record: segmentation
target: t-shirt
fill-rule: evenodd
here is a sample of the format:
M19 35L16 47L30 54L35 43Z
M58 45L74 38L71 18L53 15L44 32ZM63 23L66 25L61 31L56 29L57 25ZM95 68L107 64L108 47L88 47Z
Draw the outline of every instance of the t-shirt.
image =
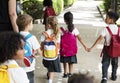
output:
M102 30L101 35L106 38L106 42L105 45L108 46L110 45L110 41L111 37L106 27ZM108 25L108 26L112 32L112 34L117 34L118 32L118 26L114 24L112 24Z
M29 82L26 72L23 70L24 69L18 66L18 65L15 60L9 60L4 63L2 64L5 65L16 64L18 67L16 68L10 68L8 69L8 73L10 77L10 83L29 83Z
M77 28L74 28L72 32L72 34L76 35L75 36L79 35L79 32ZM65 27L65 29L63 26L64 30L68 30L69 29ZM63 35L63 32L61 30L61 35Z
M40 48L40 45L36 37L34 35L28 39L27 38L27 42L29 42L29 43L34 50L34 51ZM35 59L34 59L30 67L24 67L25 71L28 72L35 70ZM24 37L30 33L28 32L21 31L20 34L24 36Z

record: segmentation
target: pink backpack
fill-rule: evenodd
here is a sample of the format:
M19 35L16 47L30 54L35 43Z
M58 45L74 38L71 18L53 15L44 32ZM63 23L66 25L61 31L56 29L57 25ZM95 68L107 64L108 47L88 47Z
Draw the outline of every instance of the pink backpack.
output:
M109 57L113 57L112 58L120 56L120 35L119 34L120 28L118 28L118 34L117 35L113 35L110 29L109 28L108 26L107 29L109 33L111 36L110 46L107 46L106 51L107 49L107 53L111 56Z
M72 56L76 55L77 51L77 43L76 36L71 33L73 32L70 32L66 30L65 31L62 27L60 28L63 33L63 35L61 37L60 50L60 55L66 57Z

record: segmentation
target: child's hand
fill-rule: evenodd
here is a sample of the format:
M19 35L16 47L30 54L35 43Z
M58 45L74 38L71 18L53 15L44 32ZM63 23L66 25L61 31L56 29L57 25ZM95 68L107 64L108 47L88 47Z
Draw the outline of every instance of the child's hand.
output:
M87 48L87 52L90 52L92 48Z

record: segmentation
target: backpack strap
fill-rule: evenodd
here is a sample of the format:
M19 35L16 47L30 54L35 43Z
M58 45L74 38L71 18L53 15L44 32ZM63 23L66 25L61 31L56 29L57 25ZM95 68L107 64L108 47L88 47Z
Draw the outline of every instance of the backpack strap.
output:
M109 27L106 27L108 31L111 36L113 35L112 32ZM120 36L119 32L120 34L120 27L118 27L118 34L117 32L118 36Z
M29 34L25 36L24 40L26 41L28 39L33 35L29 33Z
M54 40L55 38L55 36L53 34L49 36L47 32L45 31L44 30L43 34L46 38L48 40Z
M1 64L0 69L6 69L7 70L9 68L15 68L19 67L15 64L12 64L8 65L2 65Z
M110 35L112 36L112 32L109 27L106 27Z
M63 27L60 27L61 30L64 34L66 32Z
M49 37L48 33L44 31L43 34L47 39Z

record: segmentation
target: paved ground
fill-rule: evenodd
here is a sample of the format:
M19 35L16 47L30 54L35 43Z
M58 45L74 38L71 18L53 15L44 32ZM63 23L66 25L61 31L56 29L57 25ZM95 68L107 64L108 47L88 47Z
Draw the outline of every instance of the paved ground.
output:
M73 4L74 5L66 9L58 16L57 16L60 26L65 26L63 19L63 16L66 11L71 11L74 15L74 21L75 27L77 27L80 32L80 35L87 46L89 47L94 43L96 39L99 35L101 30L105 25L105 24L98 11L96 6L100 4L101 3L100 1L86 0L78 0L77 2ZM100 54L102 46L103 40L100 44L90 52L89 53L85 51L79 42L78 43L79 48L77 56L78 60L78 64L75 64L74 67L74 72L80 72L85 73L83 72L89 71L91 75L93 75L98 81L100 83L101 77L101 59ZM36 58L36 62L35 79L35 83L47 83L46 74L46 68L43 67L42 62L42 56L40 56ZM40 39L41 32L44 30L44 26L41 24L34 24L34 28L32 32L34 34L35 34L38 39ZM54 78L53 83L67 83L67 78L62 78L63 72L61 73L55 73L55 74ZM118 79L114 82L108 79L108 83L120 83L120 67L118 70ZM109 76L110 78L111 70L111 65L109 68ZM62 69L63 71L63 68Z

